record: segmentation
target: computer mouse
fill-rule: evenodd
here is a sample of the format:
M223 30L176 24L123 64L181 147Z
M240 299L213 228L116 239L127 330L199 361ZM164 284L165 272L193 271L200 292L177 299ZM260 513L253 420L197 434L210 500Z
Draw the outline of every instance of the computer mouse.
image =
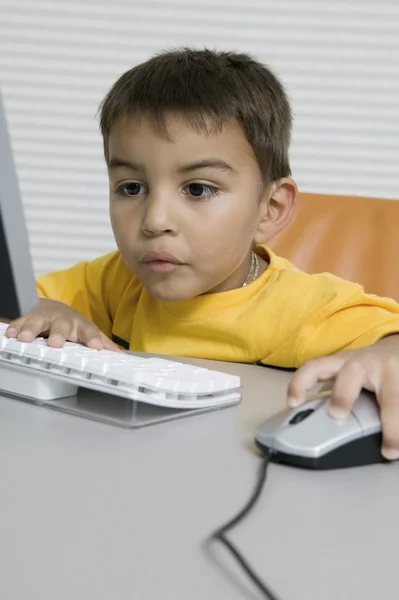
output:
M255 441L259 448L270 453L272 461L310 469L334 469L366 465L382 462L387 462L381 454L382 432L378 405L373 394L363 391L358 398L348 418L342 421L334 419L328 415L329 396L319 397L297 408L281 413L264 423L256 432Z

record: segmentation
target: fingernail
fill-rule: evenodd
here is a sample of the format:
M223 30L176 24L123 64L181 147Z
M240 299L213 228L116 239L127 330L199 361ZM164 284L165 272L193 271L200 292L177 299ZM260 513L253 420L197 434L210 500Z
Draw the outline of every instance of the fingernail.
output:
M390 460L390 461L399 459L399 450L398 448L386 447L382 447L381 451L383 456L388 460Z
M349 415L349 411L340 407L334 406L336 405L331 404L328 411L330 416L335 419L338 420L345 420L347 419Z
M289 397L287 400L287 404L292 408L299 406L302 403L298 399L293 397Z
M18 331L14 328L8 328L6 331L7 334L10 335L15 335L17 332Z

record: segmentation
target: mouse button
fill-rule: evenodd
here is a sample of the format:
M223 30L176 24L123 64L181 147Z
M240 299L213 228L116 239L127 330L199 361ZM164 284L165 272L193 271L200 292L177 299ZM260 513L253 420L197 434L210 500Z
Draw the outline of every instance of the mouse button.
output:
M345 421L338 421L330 418L326 406L315 411L303 421L295 426L291 427L286 427L275 437L274 446L275 450L293 455L315 457L321 456L363 435L358 421L352 413Z
M275 444L275 441L288 426L290 421L299 413L304 411L304 406L293 409L284 409L271 418L264 422L256 431L255 438L260 444L268 448L274 448ZM307 403L306 404L306 410L312 410L312 412L321 405L325 400L318 398Z
M294 425L300 423L314 412L314 408L310 408L308 409L302 410L296 413L289 421L289 425Z
M369 435L381 431L380 413L378 405L374 395L368 392L363 391L357 400L352 412L358 421L362 430L364 435Z
M273 440L285 426L288 417L292 413L285 410L279 413L273 417L269 419L260 426L256 432L255 437L258 442L267 447L272 448L273 446Z

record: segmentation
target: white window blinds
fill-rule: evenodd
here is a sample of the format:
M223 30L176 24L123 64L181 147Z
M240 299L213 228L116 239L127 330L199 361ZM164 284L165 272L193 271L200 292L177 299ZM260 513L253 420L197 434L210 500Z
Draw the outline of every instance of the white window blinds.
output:
M254 1L208 0L191 4L183 0L164 1L0 0L0 82L5 102L27 221L35 270L39 273L68 266L80 260L92 258L115 248L108 219L107 180L96 113L99 102L116 79L127 69L166 48L183 45L206 46L247 51L271 66L284 81L294 105L295 117L294 137L291 155L294 176L302 190L395 198L399 198L399 5L389 0L362 2Z

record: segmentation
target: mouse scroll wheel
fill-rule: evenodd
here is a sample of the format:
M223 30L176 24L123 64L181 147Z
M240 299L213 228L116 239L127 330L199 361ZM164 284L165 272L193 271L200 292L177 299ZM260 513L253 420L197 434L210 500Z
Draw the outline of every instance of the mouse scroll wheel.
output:
M295 424L297 424L301 422L309 416L314 412L314 409L306 409L296 413L291 419L289 422L290 425Z

